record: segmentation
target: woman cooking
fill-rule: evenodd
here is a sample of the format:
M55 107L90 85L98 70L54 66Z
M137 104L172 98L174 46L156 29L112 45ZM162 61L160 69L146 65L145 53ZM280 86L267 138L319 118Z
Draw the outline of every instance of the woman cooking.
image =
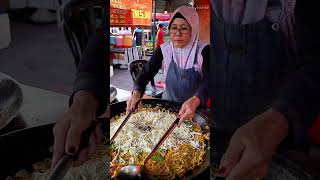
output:
M179 126L184 120L193 118L196 109L201 105L205 105L208 95L207 96L208 86L207 81L208 65L206 65L209 59L209 45L206 45L198 40L199 34L199 16L195 9L187 6L182 6L175 10L169 24L170 41L163 44L156 51L144 68L138 76L134 84L133 91L131 97L127 103L127 111L134 109L135 104L139 101L143 94L146 86L151 79L155 76L161 67L163 67L166 86L162 99L183 103L179 113L180 119Z
M237 23L231 24L232 17L226 18L222 17L233 13L227 11L231 6L225 4L222 9L222 1L211 1L211 13L215 12L211 19L213 38L212 54L215 58L210 61L211 68L210 84L212 99L215 104L213 111L215 125L221 129L229 129L229 132L234 132L227 150L220 163L220 176L226 176L228 180L247 179L254 179L264 176L277 146L286 137L292 135L294 140L306 142L304 136L309 123L304 116L309 113L314 105L308 105L311 101L319 107L319 76L317 76L319 65L309 64L313 70L309 75L309 71L299 73L291 79L294 85L289 85L287 90L269 102L263 93L269 94L270 89L265 80L270 80L265 72L253 67L258 67L263 70L270 70L271 64L285 62L287 58L279 58L285 46L280 46L281 31L277 31L276 25L270 31L269 20L261 16L257 16L260 20L257 24L255 21L241 25ZM104 68L107 56L105 39L101 30L99 34L89 44L79 66L73 95L70 99L70 108L63 117L56 124L54 130L55 139L53 161L53 167L65 152L72 155L79 151L80 134L86 129L95 118L104 112L107 103L108 73ZM307 62L311 60L318 61L318 48L314 45L316 40L315 36L319 34L315 30L313 21L317 6L313 6L307 1L297 1L295 22L297 31L297 48L301 50L301 59ZM92 156L97 146L97 136L93 135L90 139L90 147L81 151L75 165L79 165ZM153 77L162 64L166 67L166 51L162 47L156 51L162 56L156 69L152 64L157 58L157 52L152 58L148 66L146 66L144 74L154 68ZM176 31L176 35L182 36L187 29L183 27L174 27L172 22L172 32ZM205 64L208 62L207 46L201 52ZM171 51L176 67L176 52L173 47ZM207 64L203 66L202 73L205 78ZM168 90L175 85L167 81ZM255 82L255 86L248 86L247 82ZM215 133L214 143L219 143ZM169 79L170 69L165 76ZM282 68L278 67L276 72L281 72ZM194 23L187 22L192 28ZM212 146L212 149L216 149L220 146ZM192 17L182 16L187 20ZM318 78L314 81L308 77ZM132 93L139 93L144 91L135 91ZM237 1L231 1L238 5ZM190 30L192 35L194 29ZM256 103L249 103L256 100ZM170 95L174 93L166 92ZM234 105L239 102L239 106ZM270 104L276 102L274 106Z
M198 36L199 18L197 13L194 9L186 7L180 7L174 13L170 25L170 35L171 39L169 43L164 43L161 48L156 50L155 54L145 68L143 72L137 79L130 102L132 105L139 100L147 83L157 72L163 65L166 78L166 91L162 98L184 103L180 112L184 119L191 118L197 107L201 104L205 104L207 96L207 77L208 69L209 51L209 47L198 41ZM54 151L52 161L52 168L54 168L65 152L71 156L79 152L79 158L74 163L75 166L80 165L93 155L97 148L102 133L98 125L96 131L90 135L89 147L79 151L79 146L81 134L91 123L95 119L105 111L107 106L107 91L109 84L109 72L105 71L107 55L105 49L107 49L107 44L102 27L90 40L77 69L77 76L74 85L74 90L73 94L70 98L70 108L57 122L54 128Z

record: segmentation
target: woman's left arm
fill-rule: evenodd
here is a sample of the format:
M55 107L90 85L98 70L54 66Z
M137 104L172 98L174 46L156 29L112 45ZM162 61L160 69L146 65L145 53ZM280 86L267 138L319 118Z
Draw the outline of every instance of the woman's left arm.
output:
M203 58L202 69L202 77L203 77L201 85L199 86L194 95L195 97L199 98L200 102L200 105L204 107L206 106L206 103L208 99L208 77L209 71L210 49L210 45L208 45L203 49L202 54Z
M192 119L195 114L197 108L201 105L201 106L205 106L208 98L208 80L209 66L210 50L210 46L208 45L203 49L202 54L203 58L202 69L202 73L203 77L202 82L198 88L193 96L183 103L181 108L179 112L180 119L178 127L184 120L191 119Z

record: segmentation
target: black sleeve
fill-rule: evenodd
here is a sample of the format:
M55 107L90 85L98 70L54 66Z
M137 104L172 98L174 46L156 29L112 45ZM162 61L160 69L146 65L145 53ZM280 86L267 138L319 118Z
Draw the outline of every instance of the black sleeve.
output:
M144 67L137 77L135 83L134 81L134 85L133 90L137 90L143 95L147 84L152 80L161 68L163 59L163 56L160 48L157 48L154 54L149 61Z
M202 69L202 73L203 77L201 85L200 85L195 94L195 96L199 97L201 102L201 106L205 107L208 99L208 81L209 69L210 51L210 47L208 44L202 51L203 60Z
M289 137L293 138L296 145L303 146L307 146L308 140L308 130L310 127L320 109L320 76L319 72L320 66L319 55L315 52L319 50L316 47L316 41L318 34L315 29L314 21L311 21L315 11L311 10L313 6L307 6L308 2L298 0L296 6L295 12L296 28L297 49L299 61L303 63L301 67L293 74L288 83L283 94L276 102L273 107L275 109L283 113L289 122Z
M83 52L81 60L77 69L76 80L75 78L73 94L70 99L69 104L72 105L73 96L76 92L80 90L84 90L89 91L93 93L97 99L99 103L99 107L97 112L97 116L98 116L105 112L107 106L109 95L108 96L109 76L109 71L107 55L108 50L107 47L107 38L102 27L96 33L96 34L92 36L89 41L87 47Z
M311 126L313 121L315 120L316 116L320 109L320 77L319 73L320 65L320 61L314 61L313 63L309 63L305 65L293 76L291 80L288 84L286 88L286 92L279 98L273 106L273 108L283 113L289 123L290 127L290 138L294 138L293 139L296 145L303 146L301 145L307 146L308 140L308 130Z

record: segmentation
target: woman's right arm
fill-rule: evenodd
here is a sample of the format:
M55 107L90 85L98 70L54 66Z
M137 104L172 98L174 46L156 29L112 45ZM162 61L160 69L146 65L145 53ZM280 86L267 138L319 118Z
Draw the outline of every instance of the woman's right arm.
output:
M104 28L101 28L89 41L87 47L83 53L80 63L77 69L76 81L74 82L73 93L69 100L70 107L57 122L54 127L54 149L52 163L52 169L56 165L65 152L71 155L75 154L79 151L79 155L77 159L74 163L76 166L81 164L88 159L94 154L102 136L99 126L96 127L96 132L91 133L88 147L80 151L79 150L80 138L83 131L89 127L92 121L105 112L108 103L109 73L108 69L106 48L107 49L106 37L104 34Z
M140 73L138 75L134 84L133 90L137 90L142 94L144 93L146 86L155 76L158 72L162 65L163 57L162 53L160 48L157 48L154 54L151 58L148 63L146 63L144 67Z
M134 83L133 91L131 96L127 104L127 113L129 109L133 110L135 105L141 98L144 93L145 89L147 85L155 76L158 72L162 65L163 57L162 52L160 48L156 48L155 52L151 58L148 63L146 63L144 67L138 75L135 82Z

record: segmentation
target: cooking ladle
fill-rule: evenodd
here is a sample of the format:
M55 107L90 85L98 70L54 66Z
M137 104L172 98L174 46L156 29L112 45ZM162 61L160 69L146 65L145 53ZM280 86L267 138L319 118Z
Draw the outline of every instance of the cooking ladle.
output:
M100 118L96 121L93 121L89 127L82 133L80 143L78 152L74 155L70 155L65 153L54 168L48 177L47 180L62 180L69 170L73 165L74 160L78 158L79 152L85 148L88 147L89 141L89 140L91 133L95 131L97 124L100 124L101 128L102 126L103 133L104 135L106 128L107 130L107 123L109 121L105 118Z
M117 180L125 180L144 179L150 179L149 175L145 167L145 166L147 162L154 154L158 149L171 133L178 124L180 119L179 116L173 123L170 127L164 134L156 145L146 159L145 158L144 165L130 165L123 167L118 171L117 176Z
M91 133L95 130L97 123L100 123L105 126L106 119L98 119L98 122L93 121L89 127L82 133L78 153L75 155L64 154L52 171L47 180L60 180L64 178L64 177L72 166L75 159L77 159L80 151L88 146L89 140ZM123 127L130 117L138 107L139 104L141 100L139 100L136 104L134 109L130 111L130 112L120 126L109 142L109 143L112 142Z
M113 142L113 141L116 137L118 134L122 129L131 116L135 111L138 107L140 102L142 101L140 100L135 104L135 108L129 112L124 120L119 127L110 140L110 143Z

